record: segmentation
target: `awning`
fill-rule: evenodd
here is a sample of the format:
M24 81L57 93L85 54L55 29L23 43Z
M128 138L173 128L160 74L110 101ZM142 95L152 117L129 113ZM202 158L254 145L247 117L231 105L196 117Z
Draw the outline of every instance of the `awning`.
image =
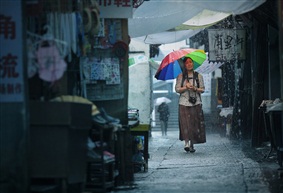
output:
M147 44L165 44L177 42L191 37L198 33L207 27L208 27L224 19L230 15L226 13L207 10L206 9L201 12L189 20L178 26L174 27L174 28L164 32L154 34L150 34L145 36L134 38L139 41L143 42Z
M215 11L211 11L211 10L204 9L204 10L192 18L182 24L188 26L188 28L192 29L195 28L203 28L208 27L215 24L220 21L226 18L232 14L228 13L227 13Z
M147 44L165 44L177 42L181 41L188 38L189 37L193 36L203 30L204 29L197 29L195 30L185 30L175 31L163 32L155 34L152 34L140 37L135 38L135 40L143 42Z
M237 1L233 0L194 0L186 1L188 0L169 1L152 0L148 1L144 1L143 4L134 11L133 17L128 20L130 38L142 37L140 38L147 43L153 44L162 43L171 43L173 38L177 41L181 39L183 40L190 37L184 37L184 33L192 34L191 30L199 30L216 23L231 15L239 15L253 10L265 2L267 0L241 0ZM165 36L170 36L170 34L164 35L165 31L176 28L177 31L179 26L183 27L181 32L175 32L168 42L163 41ZM184 31L189 30L188 33ZM158 36L162 33L160 38Z

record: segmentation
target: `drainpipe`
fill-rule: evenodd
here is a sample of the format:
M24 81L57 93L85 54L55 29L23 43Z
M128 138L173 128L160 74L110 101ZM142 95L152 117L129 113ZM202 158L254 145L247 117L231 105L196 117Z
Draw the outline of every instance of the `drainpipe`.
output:
M279 46L280 46L279 51L280 55L279 53L280 58L279 60L280 64L281 84L281 97L283 97L283 2L280 0L278 0L278 19L279 25L278 23L279 29Z
M278 0L278 15L279 37L279 56L280 68L281 86L281 101L283 98L283 34L283 2L280 0ZM281 113L281 133L282 135L281 140L283 140L283 113Z

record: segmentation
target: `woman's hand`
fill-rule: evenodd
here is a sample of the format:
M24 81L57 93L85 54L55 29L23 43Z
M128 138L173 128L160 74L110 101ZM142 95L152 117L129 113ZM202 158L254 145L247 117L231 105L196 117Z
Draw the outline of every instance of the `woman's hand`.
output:
M186 85L187 90L196 91L196 86L195 88L192 84L188 83Z
M186 83L186 88L189 90L191 90L193 86L189 83Z

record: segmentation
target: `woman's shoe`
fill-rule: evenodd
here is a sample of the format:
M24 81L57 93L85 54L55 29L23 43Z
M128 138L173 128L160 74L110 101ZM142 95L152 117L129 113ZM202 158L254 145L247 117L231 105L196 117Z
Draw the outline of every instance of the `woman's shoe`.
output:
M190 147L184 147L184 149L187 153L188 152L190 151Z
M196 150L195 151L194 146L191 140L189 140L188 143L188 148L189 146L188 150L190 153L194 153Z
M188 152L190 151L190 148L188 144L186 144L184 148L185 151Z
M189 147L189 149L190 153L194 153L196 150L194 148L193 144L191 143Z
M196 151L193 147L189 147L189 149L190 153L194 153Z

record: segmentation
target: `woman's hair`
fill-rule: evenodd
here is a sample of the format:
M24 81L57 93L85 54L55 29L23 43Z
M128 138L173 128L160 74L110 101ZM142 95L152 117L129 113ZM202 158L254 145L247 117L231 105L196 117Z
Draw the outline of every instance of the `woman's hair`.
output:
M187 60L189 58L192 60L190 57L185 57L184 56L183 62L185 63Z

